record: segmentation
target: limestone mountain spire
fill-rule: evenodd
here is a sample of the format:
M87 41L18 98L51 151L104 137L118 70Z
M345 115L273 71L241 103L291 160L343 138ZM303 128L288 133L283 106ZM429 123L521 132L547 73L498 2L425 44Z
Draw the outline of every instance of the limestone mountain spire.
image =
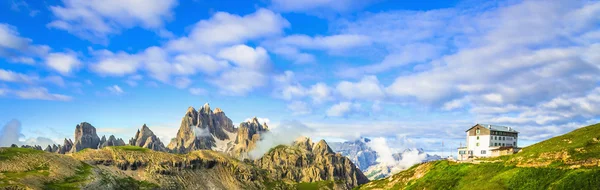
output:
M100 144L100 139L96 133L96 128L94 127L90 124L86 122L82 122L76 126L74 137L75 139L73 147L70 151L71 152L76 152L82 150L86 148L90 148L94 149L98 148L99 142Z
M129 145L142 147L150 149L157 151L166 151L166 149L164 145L160 140L146 124L144 124L137 132L133 138L129 140Z
M206 149L211 149L217 146L217 140L221 141L230 140L227 132L231 133L235 132L231 119L229 119L221 109L217 109L215 113L212 111L209 104L205 103L198 112L192 107L190 107L182 119L180 127L175 138L169 143L168 148L169 149L179 153L185 153L193 150ZM199 131L206 135L197 136ZM205 130L209 133L204 133Z

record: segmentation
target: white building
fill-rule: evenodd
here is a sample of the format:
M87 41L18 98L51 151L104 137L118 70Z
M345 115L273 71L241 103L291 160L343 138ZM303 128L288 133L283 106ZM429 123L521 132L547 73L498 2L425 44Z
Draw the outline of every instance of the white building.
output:
M462 147L458 148L458 160L466 160L471 158L484 157L488 157L512 154L517 152L519 149L517 146L519 132L510 127L484 124L476 124L476 125L467 130L466 133L467 140L466 147Z

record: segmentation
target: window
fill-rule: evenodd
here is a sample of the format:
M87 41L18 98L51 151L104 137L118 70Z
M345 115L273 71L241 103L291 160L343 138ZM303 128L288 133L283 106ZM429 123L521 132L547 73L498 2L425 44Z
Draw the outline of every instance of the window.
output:
M517 147L516 146L516 142L513 142L513 146Z
M480 129L477 129L476 132L476 134L480 134Z
M506 138L504 136L502 140L506 140Z
M494 146L498 146L498 143L494 143Z
M479 143L476 143L476 146L479 146Z
M486 154L486 150L481 150L481 154Z
M476 139L479 140L479 136L477 136Z

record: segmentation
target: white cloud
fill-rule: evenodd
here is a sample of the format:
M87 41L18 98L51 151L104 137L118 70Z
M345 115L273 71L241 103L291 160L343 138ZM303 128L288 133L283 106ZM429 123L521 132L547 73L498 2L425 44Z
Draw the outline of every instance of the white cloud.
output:
M124 93L124 92L118 85L114 85L112 86L106 87L106 88L109 92L113 94L120 95Z
M235 45L230 47L222 49L217 55L220 58L228 60L233 62L239 67L254 70L260 70L264 69L268 65L270 61L267 52L264 48L260 47L253 48L246 45Z
M327 51L331 54L343 55L347 55L346 51L359 47L365 47L372 44L369 36L350 34L337 34L339 35L323 36L318 36L312 37L305 35L292 35L277 39L269 40L262 43L274 53L282 56L287 59L291 60L298 64L311 63L316 62L316 59L312 54L301 52L300 49L307 50L323 50Z
M234 45L220 51L217 56L235 63L236 67L230 69L225 71L218 77L210 81L212 84L221 89L221 93L232 95L244 95L256 88L264 86L267 82L268 77L265 72L267 72L270 66L270 59L265 49L261 47L254 48L244 45Z
M191 32L187 37L183 37L169 42L167 46L170 50L187 51L204 50L211 47L222 45L230 45L243 43L249 40L257 39L269 36L278 35L282 33L284 28L290 27L289 22L280 15L266 9L260 9L251 14L242 16L234 15L224 12L217 12L209 20L203 20L195 24Z
M69 0L63 0L63 6L51 6L50 10L57 19L49 23L47 26L53 28L60 29L89 40L105 40L107 35L117 34L122 30L139 26L143 28L155 30L157 32L164 33L164 21L172 19L173 15L172 11L177 4L177 0L147 0L143 1L137 0L127 0L123 1L115 0L91 0L87 1Z
M349 82L347 81L343 81L338 84L336 88L339 93L344 97L348 99L358 99L377 100L382 99L385 95L383 90L383 86L379 82L376 76L365 76L359 82L355 83Z
M97 60L95 64L91 65L91 70L101 75L118 76L122 76L127 74L131 74L136 72L141 63L140 57L123 52L114 53L110 51L106 50L102 50L93 53Z
M211 83L220 89L220 93L228 95L244 95L256 88L264 86L266 83L268 78L265 74L260 72L246 69L242 68L234 68L227 71L223 72L220 76L209 81Z
M376 152L378 156L376 161L387 166L392 166L396 165L396 161L393 156L394 151L388 146L387 141L385 138L381 137L376 137L378 138L372 138L370 142L367 143L368 146Z
M310 107L304 102L300 101L293 101L287 105L287 109L291 111L293 115L303 115L310 114L312 111Z
M320 82L319 83L312 85L308 91L308 94L315 103L321 103L332 99L331 94L331 88L324 83Z
M284 45L298 47L304 49L316 49L332 51L336 51L358 47L362 46L366 46L371 44L371 40L368 36L352 34L337 34L339 35L323 36L318 36L312 37L305 35L295 35L287 36L281 39L276 40L278 45Z
M361 105L357 103L347 102L341 102L339 103L334 105L327 110L327 116L336 117L340 117L345 116L359 109Z
M70 96L59 94L55 94L49 93L47 89L42 87L31 87L24 90L12 90L11 92L19 98L24 99L36 99L43 100L64 101L68 101L72 100L72 97Z
M0 23L0 57L8 58L9 61L14 62L29 64L33 64L34 61L32 57L37 57L45 55L50 49L48 46L42 45L36 45L32 44L32 40L28 38L21 37L17 30L14 26L2 23Z
M34 76L24 75L26 74L19 73L12 71L8 70L0 69L0 81L12 82L25 83L32 83L37 80L38 80L38 78Z
M204 54L179 54L174 59L174 69L176 73L185 74L194 74L198 72L196 71L201 71L202 73L213 74L226 69L229 68L229 64L225 61L220 60L216 60L212 57L208 55Z
M46 59L46 63L49 67L62 74L63 75L67 75L71 74L72 71L80 67L81 63L77 57L77 56L71 53L51 53L47 55Z
M269 131L265 133L261 134L261 140L257 142L256 147L251 151L247 153L251 159L257 159L261 157L266 153L272 148L278 145L290 145L297 139L304 136L308 136L313 130L302 123L297 121L283 121L278 127L274 128Z
M290 71L285 71L283 74L274 76L273 78L275 87L274 92L275 97L290 101L300 99L307 97L311 99L313 103L318 104L328 101L333 99L332 92L331 88L325 83L319 82L309 87L305 87L297 81L294 72Z

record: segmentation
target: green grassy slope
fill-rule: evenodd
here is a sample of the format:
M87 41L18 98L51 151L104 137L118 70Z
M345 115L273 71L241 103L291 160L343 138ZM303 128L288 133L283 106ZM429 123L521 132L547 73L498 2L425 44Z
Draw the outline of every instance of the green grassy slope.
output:
M600 169L599 165L600 153L600 123L578 129L564 135L555 137L527 147L515 155L486 159L481 164L461 163L442 161L420 164L388 178L377 180L363 185L355 189L596 189L600 188Z

